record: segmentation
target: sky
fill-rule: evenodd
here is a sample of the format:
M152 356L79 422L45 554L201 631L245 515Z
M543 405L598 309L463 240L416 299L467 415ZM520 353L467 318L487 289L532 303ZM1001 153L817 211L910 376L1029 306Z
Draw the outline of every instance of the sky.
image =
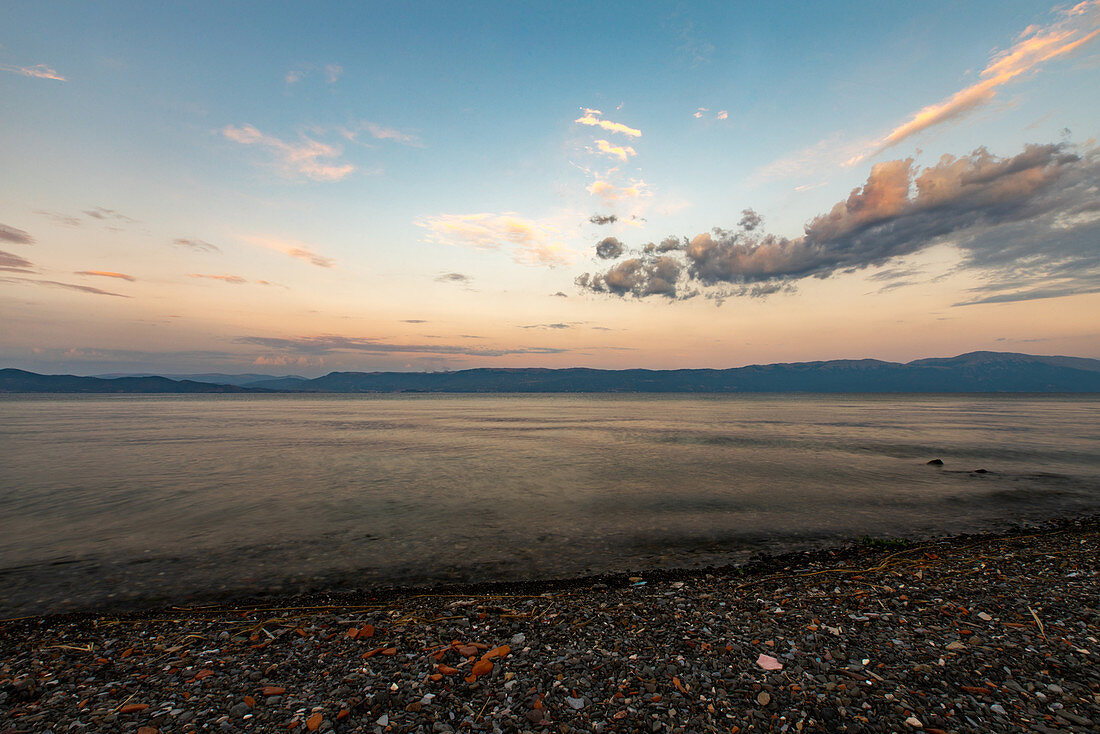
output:
M722 368L761 363L868 357L899 361L985 350L1100 357L1100 0L1052 5L1048 2L652 3L60 3L6 2L0 52L0 366L52 373L214 372L317 375L337 370L444 370L477 367Z

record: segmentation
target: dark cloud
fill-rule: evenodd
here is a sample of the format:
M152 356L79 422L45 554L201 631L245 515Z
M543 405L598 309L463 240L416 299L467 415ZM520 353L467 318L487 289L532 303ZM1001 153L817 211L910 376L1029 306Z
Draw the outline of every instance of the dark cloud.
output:
M5 225L0 224L0 240L17 244L33 244L35 240L30 234L23 230Z
M614 237L607 237L599 242L595 247L596 255L602 259L613 259L621 256L625 250L623 243L618 239Z
M677 296L677 284L683 269L682 264L670 256L662 256L650 259L632 258L617 264L603 274L583 274L576 279L576 284L583 289L598 292L606 292L621 296L629 294L639 297L652 295Z
M564 329L573 328L574 324L562 323L551 323L549 324L540 324L526 325L519 327L525 329Z
M988 281L982 289L997 292L1020 287L1031 293L1060 293L1100 286L1100 201L1094 189L1100 177L1100 157L1095 149L1079 155L1067 144L1031 145L1014 157L998 158L982 148L964 157L943 156L935 165L920 169L911 158L875 164L865 184L806 225L803 236L790 238L759 231L760 217L744 209L739 229L698 234L676 255L659 255L661 247L645 245L642 257L621 262L603 274L583 275L577 281L581 288L620 295L686 297L696 288L711 290L719 297L755 283L789 285L805 277L821 278L880 265L940 243L951 243L962 252L964 268L980 271ZM668 238L668 247L681 240ZM745 295L758 294L749 286Z
M555 297L569 298L568 297L564 292L559 291L552 294L551 295Z
M178 238L172 241L174 245L191 249L196 251L217 252L222 251L218 247L210 243L201 240L188 238Z
M618 216L614 214L606 215L595 214L590 217L588 221L597 225L605 225L612 224L618 221Z
M0 271L23 272L33 272L33 263L15 254L0 251Z
M94 287L47 280L42 280L27 278L0 278L0 282L10 282L8 283L23 282L36 284L48 287L59 288L92 294L125 298L131 298L131 296L121 294L107 291Z
M369 338L346 337L330 335L290 338L282 338L247 336L236 339L237 343L256 345L266 348L311 355L321 355L333 352L356 352L376 354L417 353L495 357L516 354L554 354L570 351L565 349L538 347L522 347L510 349L477 348L460 345L413 345L381 343Z
M469 276L461 273L453 272L439 275L435 280L439 282L447 282L468 283L473 279Z
M742 210L742 217L739 223L739 227L746 231L753 231L763 222L763 218L757 213L752 208Z
M403 323L412 324L418 324L429 323L425 320L419 319L405 319L400 321Z

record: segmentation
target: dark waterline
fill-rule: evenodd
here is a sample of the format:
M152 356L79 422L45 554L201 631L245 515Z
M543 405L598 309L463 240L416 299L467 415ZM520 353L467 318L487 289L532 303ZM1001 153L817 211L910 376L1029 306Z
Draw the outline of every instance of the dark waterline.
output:
M215 595L390 583L494 580L560 576L647 567L696 566L742 560L754 553L812 546L860 535L912 537L983 529L1100 510L1100 396L698 395L222 395L216 396L18 396L0 398L0 614L54 611L139 599L208 598ZM943 458L944 468L926 466L930 458Z

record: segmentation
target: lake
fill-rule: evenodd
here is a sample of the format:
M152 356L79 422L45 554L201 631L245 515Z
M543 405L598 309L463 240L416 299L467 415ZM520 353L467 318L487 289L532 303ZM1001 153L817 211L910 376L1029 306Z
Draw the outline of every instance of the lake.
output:
M370 585L542 578L657 567L694 567L745 560L755 553L814 547L860 536L924 537L1100 511L1100 396L944 395L392 395L0 396L0 614L5 616L134 602L201 600L248 593L357 588Z

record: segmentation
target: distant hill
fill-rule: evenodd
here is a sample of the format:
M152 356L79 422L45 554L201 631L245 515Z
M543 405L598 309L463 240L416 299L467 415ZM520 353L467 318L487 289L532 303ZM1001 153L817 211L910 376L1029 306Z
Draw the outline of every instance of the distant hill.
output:
M1100 359L990 352L974 352L953 357L923 359L903 364L870 359L755 365L733 369L629 370L514 368L485 368L433 373L401 372L336 372L314 379L291 377L260 380L243 387L150 376L107 379L66 375L45 376L13 369L0 370L0 392L88 392L179 393L287 391L329 393L382 393L417 392L470 393L681 393L711 393L804 392L808 393L979 392L1100 392Z
M268 390L254 390L231 385L222 385L185 380L174 380L159 376L125 377L109 379L68 375L43 375L16 369L0 369L0 393L224 393L269 392Z
M235 385L245 387L257 382L284 379L306 379L294 375L286 376L277 376L266 374L247 373L243 374L207 373L189 374L168 374L158 375L154 373L144 372L140 373L117 373L94 375L96 377L107 379L114 379L128 377L140 377L159 376L178 381L185 380L222 385Z
M388 372L335 372L315 379L289 378L253 383L254 388L316 392L764 392L1100 392L1100 360L1082 358L989 352L974 352L955 357L917 360L906 364L867 359L757 365L730 369L636 370L558 369L475 369L438 373Z

